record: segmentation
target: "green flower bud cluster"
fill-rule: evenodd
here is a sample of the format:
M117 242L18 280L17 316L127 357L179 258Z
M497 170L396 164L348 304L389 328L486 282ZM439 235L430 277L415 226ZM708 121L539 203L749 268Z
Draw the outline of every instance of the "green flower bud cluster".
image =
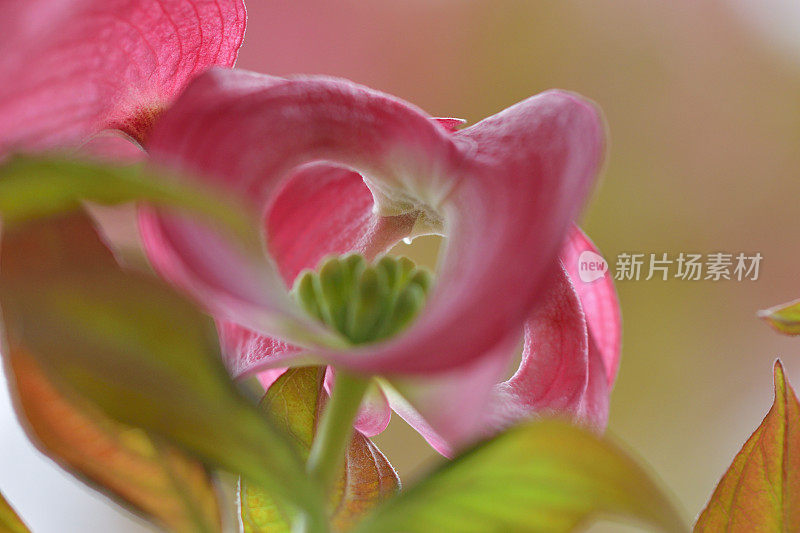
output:
M341 333L355 345L374 342L393 336L407 326L423 307L432 281L431 272L417 267L409 258L385 256L372 265L368 263L358 253L325 259L316 272L307 270L299 275L292 290L293 297L309 314Z

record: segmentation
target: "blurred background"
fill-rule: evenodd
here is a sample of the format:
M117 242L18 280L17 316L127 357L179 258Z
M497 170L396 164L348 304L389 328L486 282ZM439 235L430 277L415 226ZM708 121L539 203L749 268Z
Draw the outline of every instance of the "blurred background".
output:
M625 281L618 284L624 319L623 359L612 401L610 433L658 473L691 520L699 513L728 464L772 404L772 361L781 356L790 379L800 387L800 339L782 338L754 317L756 310L800 296L798 269L800 249L795 243L800 182L800 3L792 0L613 0L518 0L407 0L403 2L348 0L250 1L249 24L238 67L274 74L319 73L342 76L405 98L434 115L461 117L473 122L552 86L573 90L595 100L604 109L610 130L610 156L603 180L582 224L612 264L618 253L762 253L759 281ZM4 491L36 532L146 530L103 502L103 498L87 492L34 451L16 425L5 389L0 397L0 474ZM423 441L396 418L378 442L407 483L436 460ZM400 251L431 265L434 261L435 239L421 239ZM48 515L36 511L43 498L48 501Z

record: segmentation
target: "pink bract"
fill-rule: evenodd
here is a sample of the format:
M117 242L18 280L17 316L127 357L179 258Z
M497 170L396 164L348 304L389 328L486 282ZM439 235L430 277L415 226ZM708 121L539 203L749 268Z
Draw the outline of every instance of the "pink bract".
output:
M138 140L142 139L157 114L170 103L192 77L212 65L233 66L244 34L245 11L243 0L26 0L0 2L0 30L3 36L0 55L0 154L13 150L32 150L58 148L79 143L92 134L109 127L120 128Z

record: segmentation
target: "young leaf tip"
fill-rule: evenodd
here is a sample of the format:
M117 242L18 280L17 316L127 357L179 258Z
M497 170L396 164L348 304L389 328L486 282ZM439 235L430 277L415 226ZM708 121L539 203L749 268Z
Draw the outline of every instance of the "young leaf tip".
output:
M773 370L775 393L776 394L775 398L776 402L778 399L779 387L781 395L785 392L787 385L784 369L782 363L780 359L776 359L773 366Z
M716 488L708 504L699 517L694 531L700 533L722 531L738 532L767 531L800 531L800 404L786 377L782 363L778 359L774 365L774 403L761 424L742 447Z
M798 299L763 310L758 311L757 316L765 321L774 329L780 333L793 336L800 335L800 299Z

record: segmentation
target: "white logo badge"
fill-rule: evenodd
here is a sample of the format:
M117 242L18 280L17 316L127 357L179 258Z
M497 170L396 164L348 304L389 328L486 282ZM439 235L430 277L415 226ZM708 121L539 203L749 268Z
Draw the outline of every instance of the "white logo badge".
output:
M601 278L605 275L608 270L608 264L604 258L596 253L588 250L582 252L578 259L578 273L582 282L589 283Z

